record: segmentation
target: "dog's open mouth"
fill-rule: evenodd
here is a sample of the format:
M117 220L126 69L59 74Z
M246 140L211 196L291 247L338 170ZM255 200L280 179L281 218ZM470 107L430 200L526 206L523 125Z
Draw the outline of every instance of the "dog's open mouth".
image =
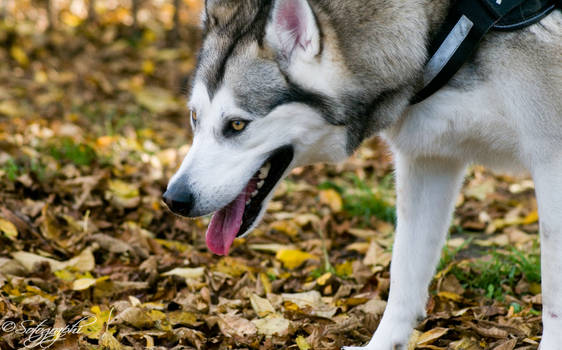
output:
M237 198L225 207L214 214L206 234L206 241L209 248L213 253L220 255L227 255L235 238L241 236L249 230L257 219L265 203L264 202L279 182L292 161L294 154L293 146L284 146L275 151L264 163L261 168L257 171Z

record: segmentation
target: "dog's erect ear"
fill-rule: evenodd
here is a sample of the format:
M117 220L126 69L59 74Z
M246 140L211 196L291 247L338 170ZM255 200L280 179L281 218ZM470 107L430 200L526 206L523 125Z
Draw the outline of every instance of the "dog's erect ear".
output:
M304 59L311 59L319 53L320 49L320 35L315 16L307 0L277 0L275 1L270 24L267 31L267 40L284 58L291 59L295 53L302 54Z

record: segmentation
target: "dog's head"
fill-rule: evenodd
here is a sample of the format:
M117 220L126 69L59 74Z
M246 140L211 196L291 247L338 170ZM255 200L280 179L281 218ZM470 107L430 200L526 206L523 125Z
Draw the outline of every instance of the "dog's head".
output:
M344 160L365 138L395 117L403 104L396 103L404 98L400 85L403 79L391 79L387 73L379 75L380 86L365 86L362 75L354 73L342 51L342 41L327 16L328 9L313 9L307 0L207 0L204 17L205 35L194 80L189 104L194 140L189 153L178 171L171 180L164 198L171 210L183 216L194 217L215 213L207 232L207 245L216 254L227 254L234 239L251 231L260 220L277 185L293 168L317 162L336 162ZM375 107L389 115L370 119ZM404 75L398 62L391 72L396 75ZM395 50L394 58L412 53Z

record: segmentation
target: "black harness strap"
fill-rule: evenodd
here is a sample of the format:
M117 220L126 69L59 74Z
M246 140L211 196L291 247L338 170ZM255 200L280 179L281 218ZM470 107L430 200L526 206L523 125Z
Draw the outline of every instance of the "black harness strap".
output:
M539 21L545 17L557 7L562 9L562 0L552 0L548 1L540 0L535 0L531 1L526 1L521 5L513 10L501 19L493 26L493 30L502 31L511 31L521 29Z
M413 99L410 103L415 104L424 100L436 92L448 82L477 48L484 35L492 29L505 30L515 30L534 23L540 20L556 7L553 0L548 1L548 5L525 15L523 13L529 0L458 0L450 11L442 28L432 42L429 49L430 59L426 65L423 78L424 87ZM562 0L556 0L558 4L562 4ZM503 17L507 19L502 22Z

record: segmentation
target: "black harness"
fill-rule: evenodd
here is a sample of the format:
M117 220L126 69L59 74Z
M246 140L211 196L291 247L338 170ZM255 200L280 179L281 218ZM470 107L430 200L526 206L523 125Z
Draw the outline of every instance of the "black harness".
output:
M442 27L431 43L429 48L430 58L424 70L424 88L412 99L412 104L418 103L429 97L445 85L471 56L478 46L485 34L492 30L503 31L510 31L523 28L539 21L557 8L562 9L562 0L457 0L453 5Z

